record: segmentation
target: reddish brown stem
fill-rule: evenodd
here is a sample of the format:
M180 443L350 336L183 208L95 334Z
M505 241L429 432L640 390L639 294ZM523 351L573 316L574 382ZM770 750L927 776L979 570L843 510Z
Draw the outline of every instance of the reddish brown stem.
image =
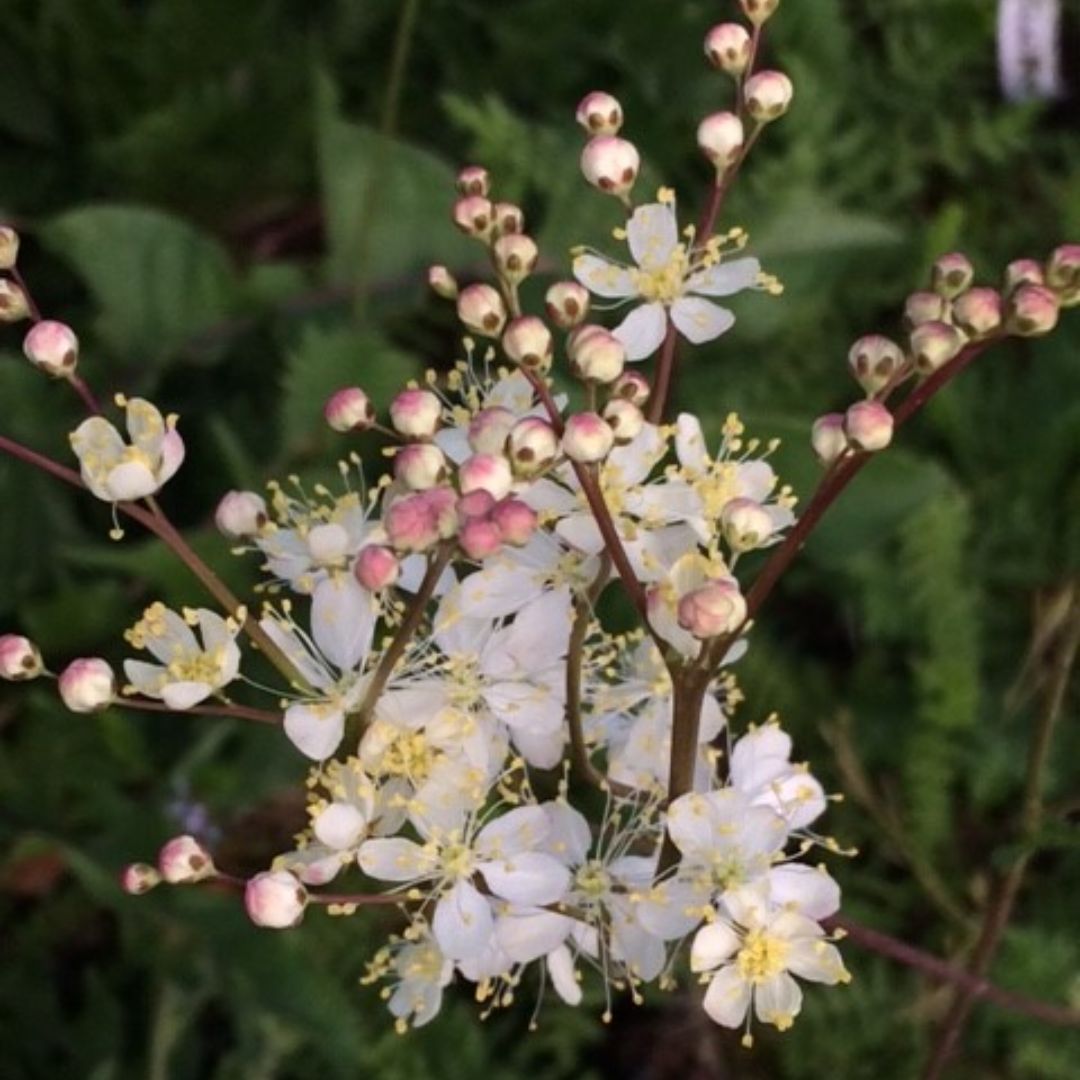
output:
M134 711L167 713L177 715L191 714L217 717L242 719L275 726L280 725L283 720L279 714L269 711L247 706L231 704L201 705L182 710L175 710L163 702L150 699L125 697L115 699L112 705Z

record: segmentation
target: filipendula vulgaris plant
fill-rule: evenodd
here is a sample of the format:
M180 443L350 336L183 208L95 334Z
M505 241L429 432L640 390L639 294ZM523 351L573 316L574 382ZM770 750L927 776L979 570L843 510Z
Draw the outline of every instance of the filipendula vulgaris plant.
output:
M30 364L77 391L89 415L70 436L78 473L0 435L0 448L112 504L116 538L124 517L155 533L196 574L215 606L175 611L155 602L129 630L121 676L105 658L78 658L55 677L62 703L79 714L115 706L240 717L276 727L310 762L307 827L293 848L248 880L231 876L193 836L171 838L153 865L135 862L121 876L128 892L208 881L237 890L253 923L277 931L298 926L311 906L345 917L377 904L399 909L402 927L371 960L362 981L379 983L400 1031L432 1021L453 981L472 982L485 1011L510 1003L530 967L571 1007L583 1001L583 982L601 985L610 1017L612 994L674 985L686 962L704 986L703 1007L715 1023L749 1033L754 1020L786 1030L799 1015L804 987L850 981L838 948L840 891L817 854L845 852L817 827L829 799L774 717L733 730L740 695L734 670L765 600L829 505L905 422L988 347L1007 337L1044 335L1080 296L1080 246L1009 265L1002 288L975 286L972 264L959 253L938 259L929 288L907 298L905 341L870 334L854 343L848 361L863 398L814 422L810 441L825 474L802 513L768 461L774 445L749 437L735 414L712 436L692 414L667 415L677 350L715 340L733 326L741 292L781 293L739 227L717 229L725 199L756 141L786 113L795 92L788 76L756 65L764 28L780 0L740 0L747 23L721 23L705 36L706 58L735 84L735 107L702 118L696 140L716 175L698 225L686 224L673 190L638 195L639 150L622 134L623 108L609 93L590 93L578 106L584 179L627 211L608 251L574 250L571 278L550 285L543 312L523 311L518 288L536 269L539 254L518 206L496 200L484 168L463 169L451 219L490 256L492 279L460 286L445 266L430 269L431 288L457 308L465 360L404 389L381 411L361 387L343 387L326 402L325 420L337 433L378 432L391 443L392 475L352 487L344 464L342 494L270 483L268 495L232 490L218 504L216 525L269 575L261 607L244 606L186 543L155 498L185 459L178 422L149 401L118 396L107 414L80 373L78 337L65 323L42 318L18 269L18 235L0 229L0 317L33 323L23 347ZM244 644L263 653L283 679L266 707L235 703L229 695L244 666ZM0 675L11 681L51 676L37 644L12 632L0 637ZM599 599L620 589L638 618L637 631L614 633L597 619ZM549 376L556 358L581 385L584 408L573 412ZM755 549L770 549L760 571L747 581L739 560Z

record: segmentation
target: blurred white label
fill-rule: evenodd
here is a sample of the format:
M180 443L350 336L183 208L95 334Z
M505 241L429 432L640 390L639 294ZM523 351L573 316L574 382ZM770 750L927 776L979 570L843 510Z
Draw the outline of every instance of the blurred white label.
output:
M999 74L1003 92L1010 101L1056 98L1062 94L1060 25L1061 21L1061 0L999 0L998 31Z

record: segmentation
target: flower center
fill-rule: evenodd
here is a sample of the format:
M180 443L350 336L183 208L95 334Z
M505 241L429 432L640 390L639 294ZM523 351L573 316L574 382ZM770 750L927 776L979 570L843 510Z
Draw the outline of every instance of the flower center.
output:
M598 860L589 860L578 871L575 877L575 882L578 888L592 901L599 901L605 894L609 892L612 884L610 876Z
M422 783L429 775L439 753L431 746L423 733L417 732L410 734L404 733L393 742L385 751L379 764L380 771L385 775L394 775L408 778L415 785Z
M659 302L669 305L683 295L688 260L685 245L679 245L665 264L659 268L641 269L632 272L634 285L640 296L648 302Z
M749 982L760 983L778 974L786 969L786 961L789 949L788 942L780 938L767 935L763 930L753 930L747 936L743 946L736 958L736 966L741 977Z
M474 862L473 852L469 846L460 841L452 841L442 848L440 858L441 865L446 877L456 880L468 877L472 874Z

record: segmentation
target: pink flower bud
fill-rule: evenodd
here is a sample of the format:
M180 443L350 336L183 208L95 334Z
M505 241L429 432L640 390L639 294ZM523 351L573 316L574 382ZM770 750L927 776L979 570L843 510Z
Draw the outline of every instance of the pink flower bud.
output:
M869 452L876 452L885 448L891 443L894 424L892 415L884 405L876 401L862 401L851 406L845 415L844 429L849 441L856 449Z
M626 398L614 397L604 407L602 415L613 431L616 443L622 445L631 442L642 430L645 423L644 415L638 406Z
M828 466L832 464L848 449L849 443L844 428L844 415L839 413L830 413L819 417L812 426L811 438L812 448L823 465Z
M497 504L493 495L482 487L460 497L457 503L457 512L462 522L475 518L485 519L489 517Z
M746 82L743 93L747 111L751 118L759 123L767 123L777 120L788 111L794 94L794 88L790 79L783 73L766 70L751 76Z
M1004 276L1004 290L1006 294L1011 293L1021 285L1026 284L1045 285L1045 275L1042 265L1035 259L1020 259L1012 262L1007 265Z
M467 558L480 561L498 552L502 545L503 539L499 527L491 520L472 518L463 524L458 534L458 541Z
M461 169L456 180L456 185L460 194L464 196L488 196L490 187L490 178L487 170L480 166L471 165Z
M705 54L713 66L733 76L739 76L745 71L750 59L751 45L751 36L741 24L733 23L724 23L714 26L705 37Z
M216 869L209 854L195 838L189 835L180 835L170 840L161 848L158 858L158 869L163 879L170 884L192 884L216 875Z
M944 321L950 309L949 302L935 292L925 291L918 291L911 294L907 299L905 305L905 320L909 328L913 328L927 322Z
M590 136L605 135L616 135L623 124L623 110L617 99L607 92L595 91L586 95L577 106L576 115L577 122Z
M400 448L394 458L394 476L407 487L415 491L425 491L442 483L446 480L447 466L446 459L442 451L432 443L413 443Z
M539 252L535 241L530 237L522 233L514 233L502 236L493 244L493 253L495 264L502 277L514 284L520 284L533 273L537 264Z
M256 926L272 929L289 929L299 924L303 917L308 900L308 894L302 883L292 874L287 871L271 871L257 874L246 883L244 898L245 909L249 918Z
M736 114L729 112L718 112L705 117L697 128L697 145L704 155L716 168L718 173L723 173L739 160L744 146L744 131L742 122Z
M441 404L438 397L430 391L421 389L407 389L396 395L390 406L390 416L394 430L406 438L415 439L430 439L438 429L441 416Z
M490 285L480 283L468 286L460 293L457 303L458 317L468 330L481 336L494 338L499 336L506 322L507 312L501 295Z
M570 329L581 324L588 314L590 305L590 295L587 289L578 282L560 281L549 287L545 296L545 304L548 317L561 329Z
M640 167L640 156L635 146L630 142L616 136L597 136L588 142L582 152L580 164L585 179L600 191L618 196L626 195L632 188L637 178Z
M349 387L337 391L328 399L324 407L324 417L329 426L334 430L342 433L367 430L374 423L375 413L373 406L368 396L361 388Z
M747 605L735 579L718 579L686 594L679 601L677 611L679 625L701 641L736 631L747 617Z
M429 497L431 492L419 492L395 499L384 511L383 524L391 545L399 551L412 552L421 552L433 547L441 537L436 509Z
M495 232L501 237L520 234L524 231L524 213L518 205L508 202L499 202L494 205L494 212Z
M953 301L953 319L957 326L971 338L977 339L985 337L997 330L1001 325L1003 318L1003 302L1001 294L995 289L986 287L970 288Z
M475 453L501 454L505 448L509 433L517 421L515 414L505 407L493 406L479 410L473 417L469 425L467 438L470 447Z
M491 520L498 528L503 542L515 546L523 546L530 540L538 525L538 516L534 510L520 499L506 498L496 504L491 513Z
M748 498L737 498L726 503L721 513L721 522L725 539L733 552L743 552L753 550L762 546L769 540L775 529L772 517L764 507L755 500Z
M98 658L81 658L71 662L59 676L58 687L62 701L70 711L78 713L90 713L100 711L109 706L116 696L116 679L114 671L105 660Z
M496 500L504 498L511 490L513 479L511 464L508 458L502 455L481 453L473 455L461 464L458 471L458 479L461 492L465 494L478 490L488 491Z
M558 452L559 440L551 424L540 417L527 417L515 424L510 433L508 446L510 459L517 474L526 477L534 476L545 470L554 460Z
M1058 247L1051 255L1047 263L1046 272L1047 284L1059 294L1062 307L1073 307L1080 303L1080 244L1067 244Z
M29 317L29 305L25 294L21 287L11 280L6 278L0 278L0 323L14 323Z
M369 544L359 550L354 566L354 574L358 582L366 589L372 592L378 592L395 585L400 575L400 565L398 559L391 550L380 545Z
M614 445L615 437L611 427L603 418L594 412L582 412L571 416L567 421L562 440L563 451L571 460L580 463L596 463L605 459Z
M440 265L432 265L428 271L428 278L429 288L443 299L452 300L456 299L459 290L456 279L446 266Z
M624 371L615 382L611 391L613 396L627 399L640 408L646 404L651 393L651 387L646 377L635 370Z
M1027 337L1043 336L1053 330L1057 323L1060 309L1060 302L1057 296L1050 288L1034 285L1023 285L1008 298L1007 329L1016 336Z
M0 677L6 681L28 681L38 677L45 671L40 651L35 644L25 637L14 634L0 635Z
M70 376L76 370L79 347L78 340L72 329L63 323L51 320L42 320L34 325L24 338L24 354L33 365L50 376L56 378Z
M477 195L459 198L453 206L452 215L453 222L465 235L483 241L489 240L494 228L494 208L487 198Z
M603 328L583 326L577 329L567 343L571 365L575 375L584 381L605 384L614 382L623 372L626 360L625 347L615 335Z
M937 370L957 355L963 347L965 339L962 333L950 324L942 322L927 322L918 326L912 331L910 340L912 356L917 370L925 375Z
M862 337L853 344L849 352L848 360L853 376L867 394L872 396L884 388L904 364L904 354L898 345L884 336L875 334Z
M974 278L974 268L968 258L960 252L943 255L936 260L931 271L931 282L933 290L947 299L953 299L969 288Z
M755 26L762 26L776 11L780 4L780 0L739 0L746 18Z
M219 503L215 512L215 523L220 532L234 540L255 535L262 531L268 520L267 507L264 499L255 492L234 490L226 493Z
M524 367L543 373L550 369L553 351L553 340L551 332L543 321L535 316L520 316L510 322L502 338L502 345L507 358Z
M155 867L145 863L133 863L125 867L121 874L120 879L121 886L125 892L131 895L143 895L161 883L161 877Z
M16 266L20 242L19 236L15 230L7 226L0 226L0 270L5 271L10 270Z
M437 487L423 494L430 513L433 517L439 538L444 540L454 536L458 526L458 516L457 511L458 495L449 487Z

